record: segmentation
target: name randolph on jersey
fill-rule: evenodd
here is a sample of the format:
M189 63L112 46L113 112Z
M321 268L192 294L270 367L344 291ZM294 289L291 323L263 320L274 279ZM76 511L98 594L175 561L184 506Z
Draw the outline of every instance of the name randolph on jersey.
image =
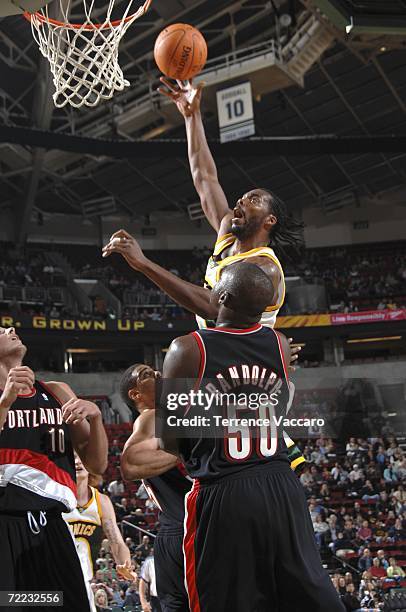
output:
M263 406L274 407L278 405L283 380L273 371L258 365L249 366L245 365L231 366L224 370L216 373L214 378L204 381L202 385L206 391L192 389L182 393L165 393L166 410L173 411L183 408L198 407L208 411L214 406L233 406L255 410ZM248 391L247 387L257 387L261 392Z

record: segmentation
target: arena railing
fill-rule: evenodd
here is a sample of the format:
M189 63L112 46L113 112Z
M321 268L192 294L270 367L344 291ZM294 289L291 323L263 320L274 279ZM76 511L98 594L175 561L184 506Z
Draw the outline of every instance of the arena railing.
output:
M131 527L135 529L140 533L142 533L149 536L149 537L156 538L156 534L154 534L151 532L133 524L125 520L122 520L121 523L121 531L123 532L122 526L125 525Z

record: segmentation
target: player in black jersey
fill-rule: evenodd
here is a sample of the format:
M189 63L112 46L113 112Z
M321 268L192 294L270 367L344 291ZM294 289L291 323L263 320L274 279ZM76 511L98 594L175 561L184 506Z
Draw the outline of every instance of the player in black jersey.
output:
M0 575L0 591L63 591L64 607L38 607L39 610L90 611L83 574L72 536L61 514L76 507L75 468L73 450L77 451L87 469L94 473L103 473L107 466L107 439L98 407L94 403L78 399L67 384L54 382L44 383L35 380L34 373L22 363L27 350L13 328L0 328L0 495L0 553L2 560Z
M327 574L322 567L302 486L290 468L282 434L259 424L239 425L229 421L235 427L217 437L191 434L191 438L177 437L178 453L190 475L195 477L194 485L186 500L185 536L184 541L186 581L191 612L327 612L344 612L344 608ZM288 375L286 365L289 361L289 344L284 336L257 323L273 289L265 273L257 265L242 263L225 270L213 293L213 297L219 304L217 328L202 330L174 340L167 354L163 371L165 387L162 403L172 391L170 382L174 381L173 388L179 391L182 379L198 380L200 390L207 391L212 384L219 390L245 394L245 402L225 404L229 418L246 417L254 393L265 392L270 396L279 391L277 406L282 414L289 400ZM255 415L273 422L270 404L268 400ZM196 413L196 408L190 404L187 416Z
M157 590L162 612L189 612L188 599L184 583L184 568L182 547L184 523L184 500L192 485L192 480L185 473L177 458L159 449L158 441L155 437L155 380L160 374L145 364L133 364L123 375L120 385L120 390L123 401L128 405L136 418L132 434L126 443L121 458L121 470L125 480L135 480L142 479L149 494L160 510L159 520L160 528L154 543L154 552Z

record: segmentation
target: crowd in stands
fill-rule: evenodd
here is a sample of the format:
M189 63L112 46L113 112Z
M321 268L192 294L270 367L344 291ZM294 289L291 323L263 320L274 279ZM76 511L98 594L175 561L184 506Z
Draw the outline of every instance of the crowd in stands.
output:
M322 560L347 611L377 612L384 609L385 593L406 586L406 441L390 436L383 438L350 438L344 443L318 435L305 440L301 447L308 463L299 476L308 500L309 511ZM157 510L140 483L122 482L119 469L119 458L123 444L130 434L130 424L108 426L110 456L103 489L112 499L119 522L124 521L148 531L150 536L126 524L122 524L123 533L132 554L133 566L141 577L144 560L153 554L153 537L160 525ZM93 586L97 600L105 602L101 610L130 606L139 611L139 580L132 584L123 581L117 576L107 540L105 540L100 551ZM309 395L304 398L309 405L313 397Z
M153 540L158 528L158 510L149 498L144 486L140 483L122 482L119 466L120 455L124 444L131 431L131 427L129 423L106 426L109 439L109 464L102 487L103 491L110 496L116 513L118 523L121 527L125 541L131 553L132 563L133 568L137 574L137 580L132 583L121 578L116 571L108 540L103 540L96 563L96 572L91 586L95 596L95 600L98 610L133 610L137 612L141 612L140 585L146 560L153 555Z
M360 310L370 310L393 309L406 305L406 249L404 243L383 243L376 245L355 245L348 247L313 249L306 250L304 259L297 265L297 269L309 282L322 281L326 286L329 298L330 310L338 312L352 312Z
M47 261L44 250L36 249L28 253L27 250L19 249L6 243L0 243L0 254L1 258L0 269L0 287L10 286L39 287L66 286L66 278L61 269Z
M286 276L298 276L306 283L325 284L329 302L325 309L335 312L352 312L362 310L394 309L406 306L406 241L400 242L330 248L306 249L293 261L281 256ZM22 251L4 243L1 248L4 255L0 269L0 287L27 286L47 287L66 286L66 280L62 270L50 262L49 254L53 251L63 255L77 277L101 280L122 303L122 317L144 320L150 319L157 321L175 318L192 318L191 314L179 307L144 277L130 269L124 261L116 255L104 261L100 256L100 249L94 246L72 245L34 245L29 245ZM208 259L211 253L211 248L196 248L189 251L158 251L147 253L152 259L176 275L193 283L202 284ZM55 306L51 304L31 305L36 314L45 314L52 317L77 315L98 318L118 315L105 305L98 308L94 298L93 311L73 312L66 310L66 305ZM296 314L295 309L290 306L289 293L280 314ZM11 301L3 299L3 307ZM306 314L318 313L317 309Z
M309 441L304 449L304 454L311 467L306 467L300 477L308 498L309 510L316 538L322 557L331 569L332 580L345 605L347 610L383 610L384 594L388 589L405 586L406 548L406 451L394 437L369 439L351 437L344 448L330 439L319 438Z

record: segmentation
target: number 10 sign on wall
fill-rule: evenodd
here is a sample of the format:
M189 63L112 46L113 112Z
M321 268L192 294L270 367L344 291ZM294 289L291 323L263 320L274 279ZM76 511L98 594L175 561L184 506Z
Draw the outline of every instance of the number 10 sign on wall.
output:
M255 129L253 108L251 84L249 81L217 92L217 100L220 134L220 139L222 143L246 137L255 134Z

